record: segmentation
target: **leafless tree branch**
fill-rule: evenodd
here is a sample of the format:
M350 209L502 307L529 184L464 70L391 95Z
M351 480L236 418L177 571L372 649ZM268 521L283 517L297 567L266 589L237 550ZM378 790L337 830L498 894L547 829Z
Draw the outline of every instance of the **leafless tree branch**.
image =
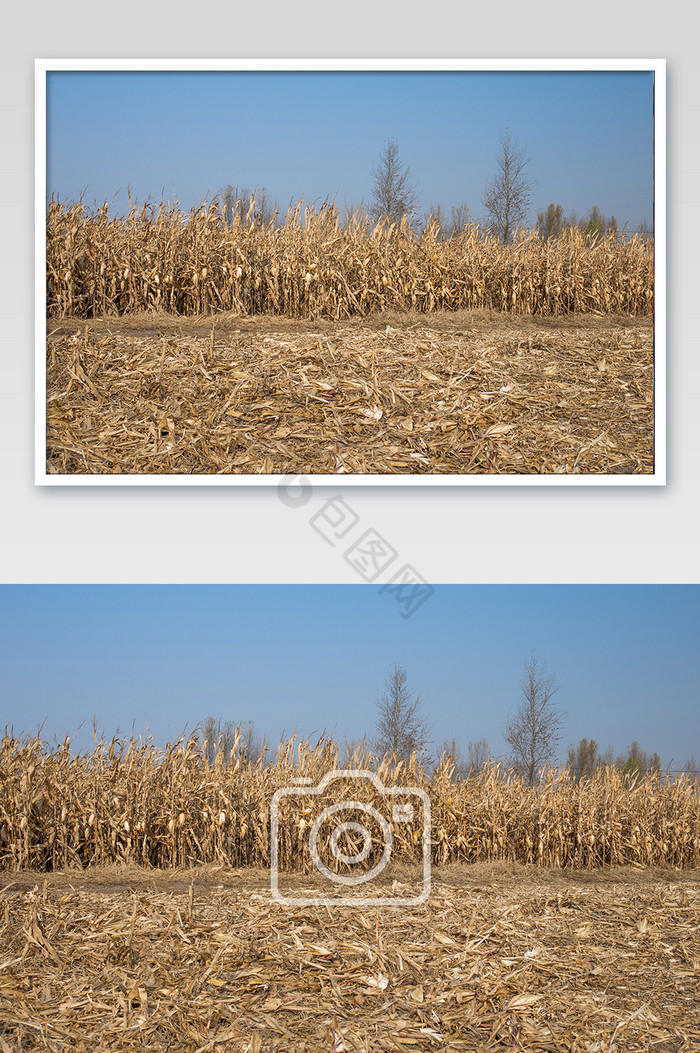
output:
M416 694L414 698L408 688L406 668L395 664L393 673L386 681L384 692L378 702L378 715L375 735L371 743L374 753L380 758L393 753L400 759L407 761L414 752L424 753L430 745L430 728L423 715L421 698Z
M565 715L553 706L551 699L559 689L554 673L549 671L533 654L525 664L525 671L520 683L522 701L517 711L508 718L503 731L504 738L511 748L511 763L530 785L534 784L542 768L554 758L557 745L560 739L559 731Z
M525 221L531 201L534 183L525 177L524 172L530 161L524 148L511 138L508 128L501 140L501 149L497 159L497 173L493 180L486 185L482 198L482 202L490 218L491 227L504 243L510 242L517 226Z
M411 181L411 172L409 166L403 167L400 161L398 144L389 138L373 172L373 200L371 210L372 217L378 222L383 221L399 224L405 214L409 217L418 209L418 196L417 189Z

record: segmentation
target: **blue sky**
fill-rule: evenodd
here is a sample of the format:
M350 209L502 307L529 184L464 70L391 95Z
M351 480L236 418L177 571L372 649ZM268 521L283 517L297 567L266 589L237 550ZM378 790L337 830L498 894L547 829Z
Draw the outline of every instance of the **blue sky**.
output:
M501 731L506 717L520 702L519 681L531 650L553 670L561 686L555 700L566 712L561 749L585 736L621 752L635 738L647 752L658 751L665 766L680 767L692 755L700 762L700 586L437 586L433 595L408 619L401 618L395 598L373 586L147 586L6 586L0 586L0 728L9 725L17 735L36 730L43 721L45 739L72 734L85 721L76 743L89 747L93 713L106 735L149 729L160 744L210 715L235 722L251 720L273 742L285 731L336 731L338 736L359 737L374 730L376 703L394 663L405 665L411 689L420 693L437 744L454 736L462 746L485 737L496 756L506 753Z
M47 76L47 196L76 201L82 194L87 205L115 199L118 211L125 207L128 184L137 200L177 200L187 209L226 186L261 187L285 210L290 201L335 199L339 206L371 202L373 169L389 137L398 143L402 162L409 165L419 192L421 213L439 202L448 216L453 205L467 204L476 219L483 215L481 199L485 183L494 176L500 140L507 126L531 157L526 173L535 183L530 221L552 201L583 217L594 204L624 227L652 221L653 74L641 72L200 72L53 72Z

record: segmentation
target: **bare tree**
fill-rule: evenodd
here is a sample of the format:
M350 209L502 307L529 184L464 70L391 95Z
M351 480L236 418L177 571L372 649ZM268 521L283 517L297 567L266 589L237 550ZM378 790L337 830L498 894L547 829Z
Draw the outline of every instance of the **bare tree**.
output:
M367 215L366 206L362 200L359 204L345 201L344 204L341 222L344 227L349 227L353 222L360 224L364 221Z
M627 750L627 757L622 759L621 769L623 774L630 779L636 776L642 776L648 773L661 771L661 761L658 753L654 752L652 755L648 755L641 747L638 741L633 741Z
M349 738L345 735L344 745L340 751L339 759L342 767L361 768L365 769L372 766L374 760L371 756L370 749L365 736L361 739L356 737Z
M450 740L444 740L439 752L439 759L447 755L454 763L453 778L461 780L478 773L489 761L491 756L490 747L485 737L476 742L468 741L466 756L454 737Z
M527 179L523 173L530 160L526 155L525 148L519 145L517 140L512 139L508 128L501 140L501 149L497 159L497 173L493 180L486 185L482 198L482 202L490 219L490 227L506 244L510 242L516 228L525 221L531 201L534 182Z
M609 221L597 206L593 206L586 218L580 221L580 228L588 241L591 242L604 236L608 231L610 224L613 224L615 232L617 231L617 224L614 215Z
M615 753L613 746L609 745L604 753L600 754L599 759L599 765L602 767L616 767L621 768L624 760L620 755Z
M439 749L435 767L438 768L441 762L445 757L453 762L454 768L452 775L453 780L460 780L466 778L469 773L469 765L464 755L455 738L449 740L445 739Z
M646 240L650 240L653 241L653 228L649 226L647 221L645 218L639 225L635 231Z
M371 740L371 747L376 755L381 758L389 754L395 754L399 759L407 761L414 752L425 753L430 743L430 728L423 715L420 695L413 697L408 687L406 668L395 663L393 673L387 678L384 691L378 702L378 714L375 737Z
M450 235L449 224L441 205L439 203L436 205L431 205L424 215L422 226L423 234L433 224L437 224L438 229L437 234L438 240L443 240Z
M249 721L239 726L240 738L238 750L240 758L244 764L253 767L270 750L266 737L260 735L253 722Z
M559 731L564 715L553 706L551 699L559 688L554 675L533 654L525 664L525 673L520 682L522 701L517 711L508 718L503 732L504 738L511 748L511 764L524 778L528 785L533 785L542 767L552 761L560 738Z
M468 770L469 774L476 774L491 761L491 753L489 743L484 737L476 742L469 742L467 746L467 752Z
M224 763L229 763L231 756L231 752L234 746L236 731L236 726L230 721L223 724L220 719L208 716L202 726L202 735L206 757L210 764L214 763L218 752L223 750Z
M563 207L559 204L550 203L545 214L542 210L538 211L537 217L536 230L545 241L557 237L563 232L564 224Z
M227 185L222 191L220 205L222 217L225 226L229 228L233 227L235 213L237 209L236 192L231 185Z
M595 740L582 738L577 748L570 744L567 753L567 761L566 766L572 777L577 781L591 777L596 769L601 763L601 759L598 753L598 746Z
M237 754L243 764L254 766L269 749L266 737L261 737L252 721L238 724L228 721L224 723L209 715L202 725L202 735L206 757L210 764L214 764L218 752L222 751L225 765L232 762L232 754L237 744Z
M400 163L398 143L389 138L373 172L373 199L370 212L373 219L378 222L400 223L404 215L411 216L418 208L418 189L412 184L410 168Z
M221 193L220 207L223 220L226 226L232 227L236 219L242 224L246 224L252 229L258 229L267 225L274 220L277 214L277 207L272 205L269 200L265 188L251 190L245 187L241 189L227 185Z
M431 205L424 215L422 227L423 232L427 229L431 222L436 222L439 226L439 240L446 240L461 233L471 225L472 221L471 213L467 204L463 203L458 206L452 206L450 219L443 210L439 203L435 205Z
M450 233L452 236L461 234L464 230L470 226L472 222L471 211L466 203L463 203L458 206L453 206L451 213L451 222Z
M680 771L685 774L691 779L695 780L700 779L700 765L695 761L695 757L691 756Z

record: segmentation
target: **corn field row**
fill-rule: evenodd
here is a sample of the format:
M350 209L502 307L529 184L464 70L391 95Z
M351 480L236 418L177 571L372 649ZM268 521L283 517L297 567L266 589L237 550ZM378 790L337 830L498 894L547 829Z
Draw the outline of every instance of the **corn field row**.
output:
M275 757L248 766L238 736L229 759L220 750L210 764L204 747L194 738L159 748L151 740L97 741L91 753L75 753L68 739L51 749L38 738L19 740L6 733L0 745L0 868L49 870L72 865L87 866L124 861L155 867L169 867L209 862L235 867L267 867L270 862L270 805L274 791L300 776L310 777L316 786L325 773L338 767L368 768L371 759L364 752L341 762L337 745L329 739L314 745L293 738L279 747ZM432 809L432 862L508 861L577 868L635 864L692 867L700 866L700 783L683 776L673 781L655 773L630 784L615 767L602 768L590 779L576 784L565 772L553 771L530 789L515 775L494 764L459 782L454 779L452 762L446 755L432 775L424 771L415 757L408 766L386 760L376 768L384 786L422 787L429 795ZM289 870L307 870L309 863L304 829L308 824L290 809L280 809L280 867ZM420 832L409 823L392 828L396 859L420 860Z
M386 310L435 311L479 308L530 315L554 315L589 311L646 314L653 312L653 245L637 235L625 240L612 234L590 243L578 229L547 242L534 232L521 232L506 246L475 224L449 239L441 239L435 222L417 235L405 221L399 226L375 225L361 212L342 224L336 206L296 206L288 211L285 223L262 226L237 212L231 227L226 224L215 201L186 212L163 203L131 209L126 217L110 218L107 204L91 213L81 204L66 205L52 200L47 213L47 313L52 316L86 318L148 310L191 316L233 312L241 315L274 314L298 318L346 318Z

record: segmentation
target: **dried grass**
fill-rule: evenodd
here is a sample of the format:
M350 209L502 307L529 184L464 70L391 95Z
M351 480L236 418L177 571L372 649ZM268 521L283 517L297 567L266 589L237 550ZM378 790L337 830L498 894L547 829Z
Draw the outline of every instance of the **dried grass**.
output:
M0 745L0 868L54 870L70 865L85 866L131 861L158 868L213 862L230 867L270 866L270 809L273 793L299 775L310 777L316 786L325 773L340 767L336 743L286 742L269 764L247 765L238 740L230 763L220 754L211 766L194 740L170 744L162 750L149 741L97 742L92 754L74 754L68 741L52 749L38 739L20 741L6 734ZM415 759L408 767L385 762L377 769L384 786L421 787L429 793L432 809L432 859L434 863L514 862L579 869L629 865L691 868L700 866L700 782L652 775L630 784L614 767L600 769L592 779L576 784L564 773L553 771L534 788L524 787L521 780L493 765L465 781L453 781L448 758L433 775L423 770ZM290 803L280 809L280 870L307 874L313 870L299 810ZM393 824L395 860L413 866L422 859L420 814L413 822ZM373 761L365 752L356 754L349 765L364 769ZM372 801L370 790L361 786L362 800ZM308 828L319 802L304 818Z
M107 313L121 314L152 308L187 316L232 311L243 315L271 313L297 318L344 318L392 309L425 311L484 308L533 315L596 311L650 314L653 309L653 245L636 235L628 239L611 235L591 243L577 230L549 242L524 231L507 247L476 225L445 241L434 223L419 236L408 226L376 227L360 213L343 225L334 205L290 207L284 224L260 226L238 212L232 228L225 226L217 202L207 202L186 212L162 202L131 209L126 217L110 218L107 203L92 213L81 204L66 205L53 201L47 213L47 309L50 316L90 318Z
M427 324L423 316L390 316L392 322L298 323L223 320L217 327L178 326L143 316L135 323L50 324L47 351L47 472L54 474L626 474L648 474L654 471L654 357L651 325L629 319L526 320L508 316L465 313Z
M700 1046L697 1006L700 975L700 887L696 881L556 883L526 872L511 872L508 882L484 883L468 874L462 884L437 883L427 904L418 909L285 908L270 903L269 892L244 890L237 875L220 872L218 886L200 885L194 871L190 891L165 891L156 884L132 893L129 871L115 888L82 887L78 874L28 890L8 884L0 892L0 1050L74 1050L78 1053L177 1049L186 1053L308 1051L387 1053L437 1050L542 1053L696 1053Z

